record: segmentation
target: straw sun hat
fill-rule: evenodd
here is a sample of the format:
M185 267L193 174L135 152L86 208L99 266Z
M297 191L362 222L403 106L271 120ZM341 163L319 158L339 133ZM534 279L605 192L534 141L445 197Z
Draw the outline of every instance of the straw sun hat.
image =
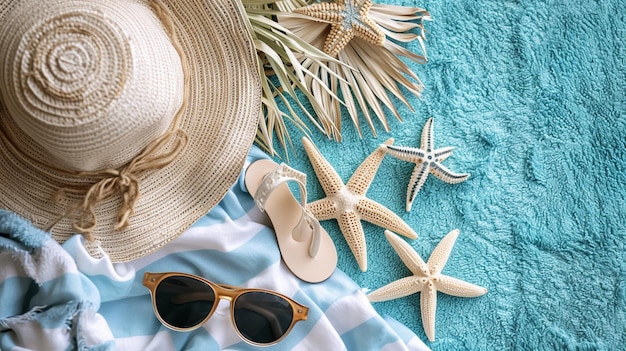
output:
M96 258L105 252L116 262L128 261L154 251L176 237L218 203L236 180L255 137L260 110L260 81L254 49L239 0L12 0L0 0L0 207L27 218L62 243L75 233L83 233L88 251Z

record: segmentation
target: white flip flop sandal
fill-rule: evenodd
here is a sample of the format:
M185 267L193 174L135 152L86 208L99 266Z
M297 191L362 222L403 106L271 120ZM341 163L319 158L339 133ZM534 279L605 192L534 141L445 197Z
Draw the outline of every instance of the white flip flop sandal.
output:
M292 273L302 280L312 283L324 281L334 272L337 262L337 252L334 244L328 233L321 226L316 218L306 210L307 197L306 186L306 175L284 164L278 164L267 158L253 162L246 171L245 183L249 192L253 197L257 206L268 215L274 228L280 252L283 260ZM299 185L301 200L299 204L286 183L293 180Z

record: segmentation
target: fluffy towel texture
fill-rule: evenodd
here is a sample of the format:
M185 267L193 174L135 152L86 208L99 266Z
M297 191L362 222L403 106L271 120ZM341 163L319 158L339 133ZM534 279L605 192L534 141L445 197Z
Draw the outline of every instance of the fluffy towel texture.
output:
M334 143L316 136L313 141L346 181L362 160L387 137L395 137L395 145L418 147L422 127L429 116L434 118L435 146L457 146L453 155L442 163L454 171L472 174L463 184L448 185L431 176L415 199L411 213L404 212L405 190L414 165L386 156L367 196L393 210L409 223L421 237L409 243L425 258L449 230L459 228L461 232L443 273L489 288L487 295L469 300L440 294L438 299L435 343L426 343L434 350L615 350L626 345L626 259L624 239L626 234L626 51L623 40L626 34L626 1L584 1L384 0L385 3L427 8L434 20L427 23L429 63L412 66L426 86L422 99L410 99L416 111L401 109L405 123L394 122L390 133L379 133L377 140L366 134L361 141L345 119L343 143ZM365 225L369 265L367 273L360 272L334 220L323 223L335 241L339 252L339 267L363 287L373 289L410 274L385 239L382 228ZM426 340L421 324L419 294L374 305L379 312L393 316ZM299 143L291 155L291 166L309 174L309 202L325 196Z
M273 231L267 225L267 219L255 206L245 188L242 175L222 201L207 215L166 247L140 259L113 265L107 257L97 260L90 257L83 247L80 236L75 236L60 246L47 235L14 215L5 211L0 212L0 233L9 233L0 237L0 350L16 350L18 345L29 350L156 350L257 350L238 337L231 323L228 303L223 300L204 327L190 332L174 332L161 325L154 315L148 289L141 284L144 272L182 271L203 276L217 283L264 288L284 293L310 308L307 321L298 322L283 341L265 350L387 350L420 351L428 350L416 335L392 318L383 318L374 310L358 286L342 272L336 271L328 280L318 284L305 283L295 277L282 263ZM248 162L265 155L255 147L248 158ZM33 264L22 264L22 256L32 257ZM24 323L32 319L40 324ZM39 292L32 280L38 282Z

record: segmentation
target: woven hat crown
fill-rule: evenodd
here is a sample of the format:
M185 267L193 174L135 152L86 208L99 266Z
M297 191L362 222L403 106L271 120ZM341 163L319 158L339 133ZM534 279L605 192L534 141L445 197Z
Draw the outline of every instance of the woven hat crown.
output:
M94 257L108 256L116 263L141 257L167 244L219 203L239 176L255 136L261 107L261 90L256 51L241 0L0 0L0 181L0 207L27 218L36 226L50 232L55 241L63 242L77 234L83 234L85 250Z
M183 99L183 74L180 58L162 24L151 9L142 4L128 1L112 0L100 2L75 0L71 1L48 0L43 7L40 1L24 1L0 22L0 53L0 79L5 107L13 123L8 123L9 132L22 143L35 143L24 149L35 150L34 158L60 169L90 171L107 168L117 168L127 163L153 140L161 135L170 127Z

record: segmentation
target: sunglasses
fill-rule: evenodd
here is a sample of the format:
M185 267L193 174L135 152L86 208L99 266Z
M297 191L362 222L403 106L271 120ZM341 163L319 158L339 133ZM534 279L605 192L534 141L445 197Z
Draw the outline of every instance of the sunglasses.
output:
M198 328L208 320L216 309L220 299L230 300L231 320L237 333L245 341L256 346L266 346L274 344L282 340L298 321L306 320L309 308L296 302L287 296L269 290L240 288L228 285L214 283L201 277L191 274L170 272L166 273L152 273L146 272L143 279L143 283L150 291L155 314L162 324L175 331L190 331Z

